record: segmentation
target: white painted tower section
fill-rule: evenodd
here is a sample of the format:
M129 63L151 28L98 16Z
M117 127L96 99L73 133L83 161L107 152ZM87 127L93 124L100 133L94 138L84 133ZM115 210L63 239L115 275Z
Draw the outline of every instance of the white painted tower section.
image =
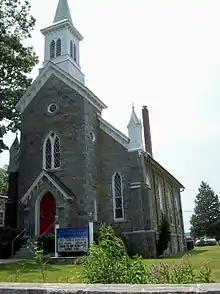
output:
M45 37L44 56L43 67L50 61L57 65L64 71L82 83L84 83L84 75L81 71L80 62L80 57L79 50L80 52L79 44L83 39L82 35L78 32L76 28L73 26L72 19L67 0L59 0L54 21L52 25L40 31ZM60 38L61 46L58 45L59 40Z
M143 146L142 131L142 125L141 120L139 120L135 112L134 107L132 107L132 112L131 117L129 123L127 127L128 131L128 136L130 140L128 147L128 151L131 151L140 149L144 150Z

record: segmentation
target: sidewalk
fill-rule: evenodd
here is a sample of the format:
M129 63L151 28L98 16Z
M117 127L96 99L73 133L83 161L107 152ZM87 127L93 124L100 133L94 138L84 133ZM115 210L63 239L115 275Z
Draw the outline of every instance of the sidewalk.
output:
M0 259L0 266L2 264L6 264L16 262L25 261L22 259Z

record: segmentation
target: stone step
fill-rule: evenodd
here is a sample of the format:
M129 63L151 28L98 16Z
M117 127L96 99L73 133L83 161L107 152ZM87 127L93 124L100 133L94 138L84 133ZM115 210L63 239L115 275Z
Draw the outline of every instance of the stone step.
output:
M29 258L34 256L33 250L32 252L31 249L27 247L28 245L26 244L22 246L15 254L13 258L16 259L24 259Z

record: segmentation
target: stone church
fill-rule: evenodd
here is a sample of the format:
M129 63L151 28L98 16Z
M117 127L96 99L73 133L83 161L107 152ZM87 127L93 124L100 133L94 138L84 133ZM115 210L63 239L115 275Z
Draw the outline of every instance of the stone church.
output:
M6 224L26 229L25 234L32 239L46 232L54 232L54 222L56 218L61 228L85 227L88 223L89 219L93 219L94 225L105 222L114 226L117 231L127 236L128 244L131 250L144 256L155 256L159 225L162 213L167 215L170 223L171 239L169 246L169 252L175 253L184 250L184 232L181 202L181 193L184 189L183 185L153 158L148 108L144 106L142 110L142 122L137 116L133 107L128 125L128 136L122 133L109 123L102 116L102 111L108 107L91 90L86 87L83 74L80 65L80 50L79 43L84 39L73 23L67 0L59 0L53 24L41 31L45 38L44 60L38 75L16 106L17 110L21 113L20 140L16 138L10 149L9 178L9 198L10 208L6 214ZM143 125L144 141L142 137L142 124Z

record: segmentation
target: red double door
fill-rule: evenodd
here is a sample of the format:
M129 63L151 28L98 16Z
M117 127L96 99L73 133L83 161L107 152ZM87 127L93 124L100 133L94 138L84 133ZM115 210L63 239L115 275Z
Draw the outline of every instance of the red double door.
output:
M42 198L40 202L40 234L42 234L46 232L49 233L54 233L54 229L55 225L54 224L56 212L56 202L54 196L49 192L47 192Z

